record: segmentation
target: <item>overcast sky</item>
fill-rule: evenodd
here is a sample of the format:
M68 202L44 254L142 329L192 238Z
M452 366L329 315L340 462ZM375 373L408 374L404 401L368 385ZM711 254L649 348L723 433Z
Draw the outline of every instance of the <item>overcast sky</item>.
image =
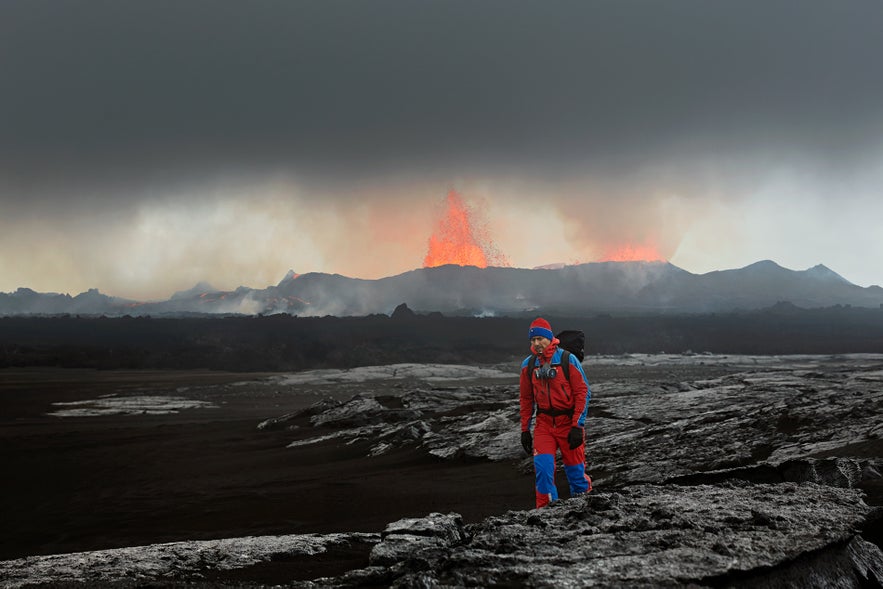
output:
M369 1L3 0L0 4L0 292L22 287L73 294L94 286L109 294L145 299L164 297L204 280L219 288L275 284L289 268L377 279L419 267L447 191L455 188L487 224L496 246L514 267L593 261L614 247L651 245L674 264L696 273L739 267L767 258L798 271L821 262L858 285L883 284L883 11L881 0L635 1Z

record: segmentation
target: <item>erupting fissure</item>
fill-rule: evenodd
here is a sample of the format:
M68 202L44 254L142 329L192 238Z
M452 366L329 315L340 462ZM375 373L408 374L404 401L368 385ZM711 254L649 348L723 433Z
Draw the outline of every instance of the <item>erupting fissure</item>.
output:
M482 268L492 265L499 266L508 266L507 260L499 253L489 237L484 224L477 219L475 211L467 206L457 191L451 190L447 196L445 213L437 222L433 233L429 239L428 250L422 265L427 268L448 264L476 266Z

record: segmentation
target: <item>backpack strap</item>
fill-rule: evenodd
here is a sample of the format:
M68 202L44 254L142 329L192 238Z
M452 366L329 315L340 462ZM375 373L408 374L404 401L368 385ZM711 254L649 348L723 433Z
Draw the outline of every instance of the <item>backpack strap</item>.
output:
M532 380L532 372L536 364L538 357L537 355L531 355L527 365L528 373L528 384L532 391L533 387Z
M567 350L562 348L562 360L561 364L564 376L569 384L569 376L570 358L572 354Z

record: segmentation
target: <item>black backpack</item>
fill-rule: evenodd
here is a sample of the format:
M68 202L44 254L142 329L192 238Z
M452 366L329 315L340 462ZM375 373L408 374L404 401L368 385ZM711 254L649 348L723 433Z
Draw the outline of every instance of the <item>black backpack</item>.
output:
M576 356L580 363L584 360L585 333L580 330L563 330L555 336L559 341L558 345L563 351L561 365L565 379L569 381L569 377L570 355ZM537 355L532 355L529 367L532 370L536 362Z
M560 340L559 347L569 352L578 358L581 363L584 359L585 355L584 349L585 343L585 335L583 331L579 330L565 330L558 333L555 337Z

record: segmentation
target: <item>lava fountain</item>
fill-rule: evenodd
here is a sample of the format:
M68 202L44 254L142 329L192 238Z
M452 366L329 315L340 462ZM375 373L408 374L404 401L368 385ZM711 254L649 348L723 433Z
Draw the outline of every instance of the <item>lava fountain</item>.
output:
M425 268L451 264L484 268L489 265L508 266L507 260L497 250L489 236L486 225L476 212L465 204L459 193L453 190L448 193L444 213L436 222L433 234L429 238L428 250L423 264Z

